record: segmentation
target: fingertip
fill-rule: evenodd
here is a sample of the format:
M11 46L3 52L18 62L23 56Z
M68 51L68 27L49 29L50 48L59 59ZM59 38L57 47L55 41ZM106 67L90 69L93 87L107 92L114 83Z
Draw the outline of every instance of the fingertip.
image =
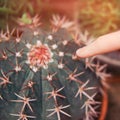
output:
M76 51L76 56L77 54L78 58L86 58L92 56L92 54L91 49L90 51L88 46L84 46L86 47L80 48Z
M76 55L79 56L81 55L79 54L81 49L79 49L76 51Z
M76 51L76 56L79 58L84 58L83 49L81 48Z

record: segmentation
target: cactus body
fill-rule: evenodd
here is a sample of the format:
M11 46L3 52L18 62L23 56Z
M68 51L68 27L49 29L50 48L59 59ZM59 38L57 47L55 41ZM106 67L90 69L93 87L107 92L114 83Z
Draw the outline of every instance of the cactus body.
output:
M74 42L72 36L64 29L60 29L55 32L45 32L39 28L32 29L28 28L23 30L21 36L17 37L13 36L10 36L10 39L6 41L2 41L0 44L0 50L1 54L0 59L0 92L1 96L0 105L0 119L3 120L27 120L31 119L40 120L81 120L85 119L86 120L90 120L98 117L99 116L97 112L100 108L100 102L95 98L98 98L100 90L99 91L100 84L99 79L93 71L85 66L85 62L82 60L73 60L72 57L78 47Z

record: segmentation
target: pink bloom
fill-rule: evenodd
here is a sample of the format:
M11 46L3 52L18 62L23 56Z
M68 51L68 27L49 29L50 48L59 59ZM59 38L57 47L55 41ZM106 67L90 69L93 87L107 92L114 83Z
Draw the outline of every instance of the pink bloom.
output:
M43 67L47 67L48 63L52 60L52 55L50 50L48 46L46 45L40 44L36 44L38 45L33 45L30 50L28 54L28 60L31 67L32 68L36 68L34 67L38 68Z

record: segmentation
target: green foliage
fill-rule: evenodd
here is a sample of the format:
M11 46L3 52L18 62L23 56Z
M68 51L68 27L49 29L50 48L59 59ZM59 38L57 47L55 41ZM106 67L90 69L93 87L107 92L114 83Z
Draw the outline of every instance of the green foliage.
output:
M32 20L28 18L27 14L25 13L24 13L21 18L20 20L22 20L20 21L26 24L31 24L32 22Z
M20 1L16 0L0 0L0 19L1 17L0 21L1 25L0 23L0 29L4 29L7 27L4 25L8 24L12 27L10 28L14 28L16 26L15 22L16 24L16 18L23 16L25 16L26 13L29 13L31 15L37 14L35 13L38 12L36 8L39 8L39 12L41 7L41 0L36 0L32 1L28 0L18 0Z
M89 1L81 1L79 4L79 14L78 21L80 21L81 28L82 30L86 30L87 29L92 35L99 36L113 31L118 30L120 26L119 27L120 23L120 1L118 0L107 0L103 1L97 0L93 0Z

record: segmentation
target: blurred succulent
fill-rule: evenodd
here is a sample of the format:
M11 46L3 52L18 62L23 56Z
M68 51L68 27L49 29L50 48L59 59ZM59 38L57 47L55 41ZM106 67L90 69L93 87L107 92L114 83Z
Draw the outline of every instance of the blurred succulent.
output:
M31 17L29 14L25 13L24 13L21 18L18 19L18 22L20 26L29 26L31 28L39 27L41 24L40 20L39 22L40 19L38 15L37 15L32 18Z
M0 44L0 80L0 91L1 95L0 106L0 119L8 120L26 120L30 119L41 120L77 120L84 119L89 120L94 119L99 117L99 112L100 112L102 96L99 88L101 87L100 82L98 77L101 77L101 71L104 71L104 67L100 68L98 64L97 65L91 61L87 60L86 62L82 60L76 60L72 58L72 57L76 50L79 46L74 42L72 35L68 31L58 24L56 24L57 30L58 31L54 31L54 26L52 26L52 30L47 32L39 28L39 26L33 25L31 28L31 24L26 26L19 34L19 30L14 30L14 32L8 32L4 33L0 34L1 41ZM106 75L102 76L106 78ZM39 24L37 18L37 23ZM6 36L4 38L3 34ZM34 23L34 19L32 22Z
M107 0L103 2L102 2L99 0L93 0L89 1L83 1L79 2L78 9L79 10L78 21L80 22L80 26L82 30L86 30L87 29L91 34L95 36L99 36L107 33L115 31L115 30L119 30L119 21L120 15L119 13L120 9L120 5L119 0Z
M28 23L32 22L30 20L26 18L27 13L29 12L31 16L32 15L33 15L40 12L41 10L41 1L43 0L33 0L35 1L25 0L27 1L22 0L19 2L16 0L10 0L12 1L6 0L1 0L0 3L0 19L1 17L0 21L1 25L0 23L0 30L2 29L6 30L5 29L6 24L9 24L11 29L17 26L16 22L15 22L18 17L22 16L22 19L24 19L24 22Z

